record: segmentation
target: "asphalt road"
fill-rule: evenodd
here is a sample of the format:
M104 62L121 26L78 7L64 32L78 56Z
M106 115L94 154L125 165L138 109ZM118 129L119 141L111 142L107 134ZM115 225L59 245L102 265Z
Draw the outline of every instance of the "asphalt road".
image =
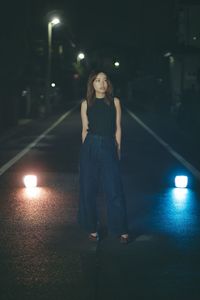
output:
M40 138L37 144L30 145L56 121L57 117L42 121L33 122L26 126L0 138L0 172L6 165L7 169L0 177L0 300L32 299L65 300L91 300L152 299L156 300L199 299L200 272L199 268L200 252L200 197L198 172L194 173L200 169L198 142L182 133L171 120L144 113L136 115L145 123L139 123L124 108L122 121L123 137L121 166L127 206L129 228L133 241L127 245L120 245L117 239L108 235L106 225L106 206L101 187L99 191L98 204L101 219L102 239L98 244L88 241L87 236L79 227L76 222L79 188L78 184L79 154L81 143L81 121L78 107L69 114L60 124ZM39 187L30 193L23 186L22 177L29 172L38 174ZM180 190L173 187L173 178L179 172L189 175L189 188ZM8 162L28 146L30 150L10 167ZM152 129L158 136L159 141L146 129ZM185 162L190 162L193 169L187 169ZM182 160L178 160L174 153L178 153ZM162 144L163 139L167 144ZM144 128L143 124L149 127Z

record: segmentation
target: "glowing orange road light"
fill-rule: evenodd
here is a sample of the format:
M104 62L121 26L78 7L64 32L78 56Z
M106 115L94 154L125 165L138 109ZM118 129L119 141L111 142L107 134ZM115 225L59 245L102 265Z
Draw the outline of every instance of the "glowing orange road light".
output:
M175 187L180 188L186 188L188 185L188 177L186 176L176 176L175 179Z
M23 180L24 182L25 187L28 188L33 188L37 186L37 176L33 175L26 175Z

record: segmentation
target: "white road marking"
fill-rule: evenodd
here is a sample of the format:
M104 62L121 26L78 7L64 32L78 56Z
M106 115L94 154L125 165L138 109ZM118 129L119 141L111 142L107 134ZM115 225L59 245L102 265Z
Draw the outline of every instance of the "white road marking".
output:
M26 154L34 147L38 144L38 142L42 139L51 131L57 126L68 116L77 108L77 105L68 111L64 114L54 123L46 130L32 142L29 144L21 151L14 157L1 167L0 168L0 176L3 174L12 166Z
M140 124L143 128L157 140L169 153L173 156L183 165L199 180L200 180L200 171L198 170L192 165L182 156L178 153L168 144L153 131L146 125L132 112L128 109L126 107L126 110L131 117L135 119L136 122Z

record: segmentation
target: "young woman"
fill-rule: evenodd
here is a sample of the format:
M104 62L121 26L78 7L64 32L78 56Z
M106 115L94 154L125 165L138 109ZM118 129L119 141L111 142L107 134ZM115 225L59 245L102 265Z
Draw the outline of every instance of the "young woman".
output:
M127 230L126 213L125 203L119 165L121 145L121 108L119 98L112 98L112 85L107 75L103 72L94 72L89 76L87 88L87 99L82 101L81 108L82 132L82 145L80 159L80 188L79 219L80 224L89 234L89 239L95 241L99 240L98 230L97 226L98 220L96 204L96 200L98 189L98 185L101 179L106 197L107 203L108 227L110 233L119 236L120 242L127 243L129 238Z

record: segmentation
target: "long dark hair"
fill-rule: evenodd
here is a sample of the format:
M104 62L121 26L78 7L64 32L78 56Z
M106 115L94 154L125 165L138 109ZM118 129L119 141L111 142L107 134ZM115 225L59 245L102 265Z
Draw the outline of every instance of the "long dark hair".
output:
M97 70L92 72L91 73L89 76L87 86L87 93L86 97L88 106L92 106L94 104L96 96L95 94L95 90L93 86L93 83L96 78L100 72L106 75L107 81L107 89L105 95L105 99L104 101L109 105L112 103L113 99L113 87L111 82L106 72L99 70Z

